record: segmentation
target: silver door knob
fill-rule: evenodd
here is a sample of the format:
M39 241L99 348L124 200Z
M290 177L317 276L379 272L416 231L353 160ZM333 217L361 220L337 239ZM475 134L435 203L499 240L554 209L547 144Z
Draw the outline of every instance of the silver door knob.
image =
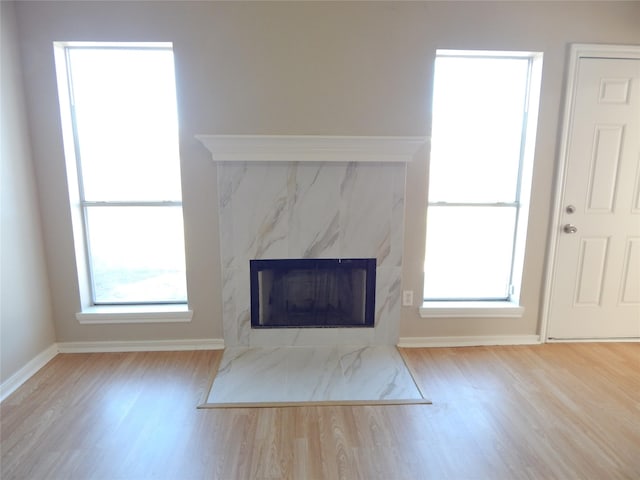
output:
M568 234L572 234L577 232L577 228L575 225L569 224L565 224L563 228L563 231Z

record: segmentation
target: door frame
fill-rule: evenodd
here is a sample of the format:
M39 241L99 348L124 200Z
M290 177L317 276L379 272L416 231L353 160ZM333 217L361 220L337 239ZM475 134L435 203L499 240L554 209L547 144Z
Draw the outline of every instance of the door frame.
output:
M560 141L557 159L552 216L549 232L548 245L548 250L541 316L540 339L541 343L554 342L562 342L563 340L549 340L547 336L551 309L551 301L556 275L558 246L560 238L566 180L566 173L568 166L568 155L569 137L572 127L572 113L574 106L576 85L578 80L578 67L580 59L589 58L640 59L640 45L588 44L570 44L567 73L565 82L564 103Z

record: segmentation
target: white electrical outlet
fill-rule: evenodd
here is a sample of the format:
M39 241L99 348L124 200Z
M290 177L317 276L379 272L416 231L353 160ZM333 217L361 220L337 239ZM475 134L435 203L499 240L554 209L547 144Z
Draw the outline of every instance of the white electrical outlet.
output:
M407 291L403 291L402 300L402 305L405 306L412 306L413 304L413 291L409 290L405 290Z

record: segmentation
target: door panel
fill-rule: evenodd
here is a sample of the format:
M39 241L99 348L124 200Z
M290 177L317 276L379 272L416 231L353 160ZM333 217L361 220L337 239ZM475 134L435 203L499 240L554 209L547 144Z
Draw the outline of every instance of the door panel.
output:
M557 247L553 272L549 311L548 338L564 339L640 338L640 211L638 207L640 182L640 58L589 58L585 57L578 60L573 106L570 113L566 158L566 176L562 195L563 213L559 218Z
M588 192L587 213L611 213L615 197L617 174L619 166L623 134L623 127L619 125L596 125L594 132L593 150L588 185Z
M609 238L583 238L580 250L580 258L578 264L578 272L576 284L576 290L577 294L574 306L601 306L604 281L604 276L609 242Z
M640 305L640 238L628 239L624 262L625 269L622 282L620 304L631 306L636 306Z

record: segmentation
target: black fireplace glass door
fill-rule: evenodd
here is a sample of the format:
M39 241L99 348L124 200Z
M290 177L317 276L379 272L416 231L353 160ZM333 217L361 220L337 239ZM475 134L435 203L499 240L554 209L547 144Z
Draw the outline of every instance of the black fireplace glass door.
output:
M251 290L251 312L252 328L321 327L372 327L374 323L375 295L375 259L282 259L278 260L250 260Z

